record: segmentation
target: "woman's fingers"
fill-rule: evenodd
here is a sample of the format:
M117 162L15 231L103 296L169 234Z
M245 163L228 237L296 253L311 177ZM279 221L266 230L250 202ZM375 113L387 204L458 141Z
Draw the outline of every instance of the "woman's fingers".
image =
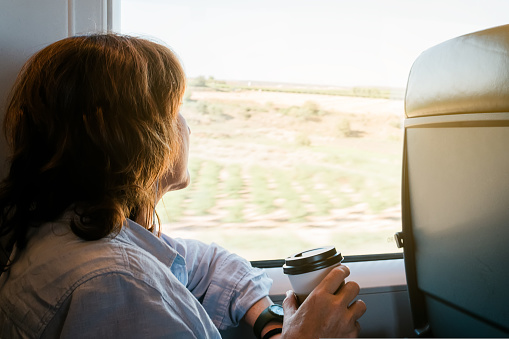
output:
M352 313L353 318L356 320L358 319L365 313L367 308L365 304L362 300L356 300L355 302L351 304L348 308Z
M350 271L348 267L343 265L339 265L331 270L327 275L317 287L318 289L322 289L328 293L333 294L336 292L344 281L347 276L348 278Z
M297 299L294 292L290 290L286 292L286 297L284 300L282 305L283 307L285 318L291 317L297 310L298 306Z
M342 298L341 305L346 307L354 300L358 294L360 290L359 286L356 282L350 281L346 283L335 293Z

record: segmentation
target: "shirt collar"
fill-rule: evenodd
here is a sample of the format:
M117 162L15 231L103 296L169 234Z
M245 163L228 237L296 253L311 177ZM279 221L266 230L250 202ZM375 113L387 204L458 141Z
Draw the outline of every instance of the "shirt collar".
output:
M137 223L129 219L127 219L118 235L115 238L122 241L123 240L136 245L141 248L146 250L157 258L161 262L169 267L171 266L178 255L178 252L158 237Z

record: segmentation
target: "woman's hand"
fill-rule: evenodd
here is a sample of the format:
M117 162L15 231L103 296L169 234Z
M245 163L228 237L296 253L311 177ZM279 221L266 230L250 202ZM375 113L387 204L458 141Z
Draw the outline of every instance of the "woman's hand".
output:
M354 282L348 282L344 285L344 279L350 274L349 267L341 265L331 270L324 279L309 295L299 308L294 292L289 290L283 303L284 313L284 321L282 338L287 339L299 338L300 339L312 339L322 337L358 337L360 326L357 320L366 312L366 306L363 301L359 300L352 302L358 294L360 289L358 284Z

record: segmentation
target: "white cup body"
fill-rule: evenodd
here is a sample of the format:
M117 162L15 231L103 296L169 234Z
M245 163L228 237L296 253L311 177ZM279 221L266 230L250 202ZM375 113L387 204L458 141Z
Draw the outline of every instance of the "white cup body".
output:
M312 291L324 278L334 267L341 265L341 262L337 262L339 263L318 270L300 274L293 275L289 274L287 275L290 281L293 290L297 296L299 303L302 303Z

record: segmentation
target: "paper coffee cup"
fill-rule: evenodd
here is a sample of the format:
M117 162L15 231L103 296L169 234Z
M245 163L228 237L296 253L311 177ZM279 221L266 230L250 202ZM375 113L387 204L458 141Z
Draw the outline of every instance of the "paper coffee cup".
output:
M343 258L341 254L336 251L335 247L328 246L297 253L285 259L285 263L283 266L284 273L288 276L293 289L297 296L299 303L302 303L311 292L323 279L329 272L333 268L341 264Z

